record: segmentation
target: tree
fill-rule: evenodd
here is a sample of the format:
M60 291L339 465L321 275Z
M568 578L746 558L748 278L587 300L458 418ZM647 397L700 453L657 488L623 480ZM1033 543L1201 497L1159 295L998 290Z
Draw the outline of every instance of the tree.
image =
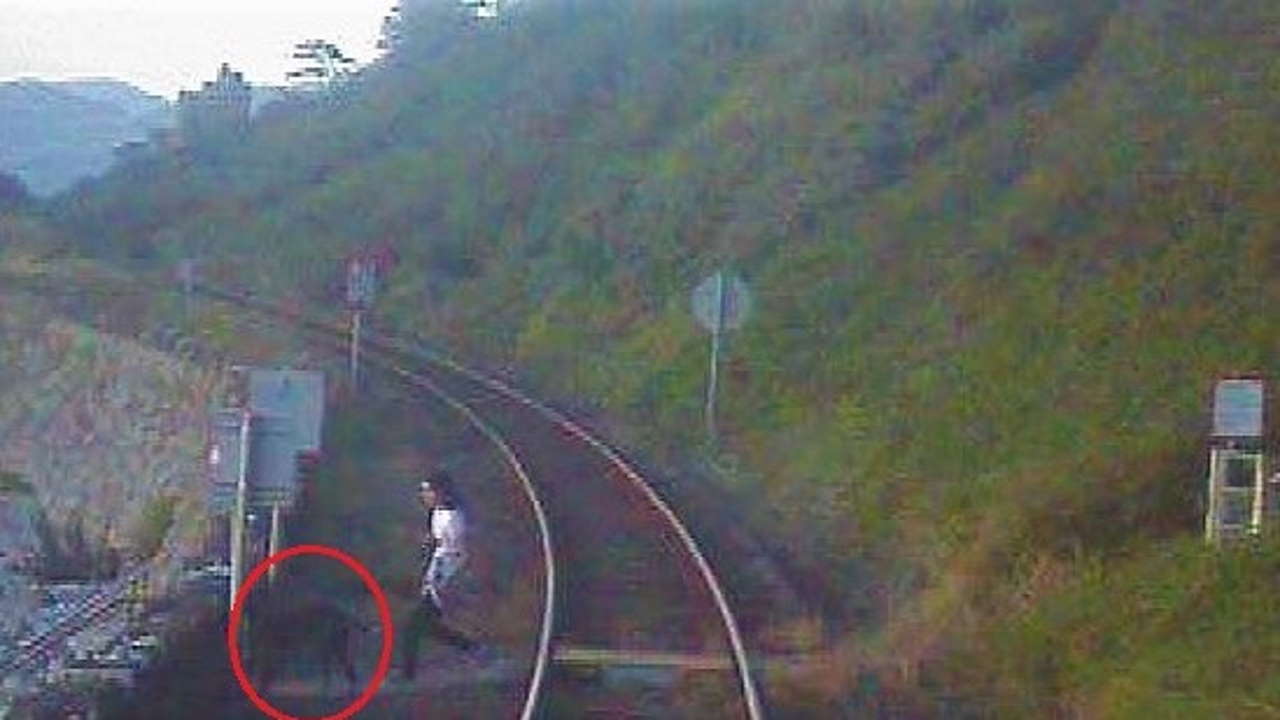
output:
M292 58L306 62L300 70L286 72L286 79L293 80L303 83L313 83L329 85L348 79L352 73L355 60L346 56L336 45L322 39L311 39L296 44Z
M389 14L383 17L377 48L390 53L399 44L402 37L403 19L401 6L397 5L390 8Z
M26 185L18 176L5 172L0 172L0 211L19 209L28 206L32 203L32 198Z

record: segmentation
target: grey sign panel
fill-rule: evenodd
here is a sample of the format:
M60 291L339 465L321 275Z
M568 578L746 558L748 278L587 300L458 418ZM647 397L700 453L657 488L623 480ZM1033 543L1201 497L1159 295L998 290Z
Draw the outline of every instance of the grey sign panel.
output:
M736 329L742 325L750 310L750 297L745 284L740 278L722 273L716 273L699 284L692 294L693 314L706 329L714 331L717 326L717 316L719 316L719 328L724 329Z
M1263 401L1264 389L1262 380L1254 379L1219 380L1215 388L1213 415L1213 437L1258 438L1262 436L1263 426Z
M214 413L212 424L212 435L207 458L211 480L209 490L209 505L212 512L229 512L233 505L239 476L241 441L241 427L244 416L240 410L222 410Z
M366 260L353 259L348 262L346 296L348 306L358 309L368 307L372 302L376 284L375 267L373 263Z
M297 448L295 433L292 418L279 416L254 415L252 426L250 455L252 459L249 478L249 494L248 501L250 505L288 504L294 496Z
M324 410L324 380L322 372L312 371L253 369L249 377L249 403L251 411L255 416L285 418L289 420L295 452L314 451L320 450Z

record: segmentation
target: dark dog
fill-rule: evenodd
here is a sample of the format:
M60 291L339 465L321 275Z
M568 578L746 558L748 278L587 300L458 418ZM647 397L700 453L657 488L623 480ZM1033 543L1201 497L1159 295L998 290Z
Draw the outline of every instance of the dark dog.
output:
M332 671L340 670L346 679L349 692L354 694L356 687L354 660L356 641L361 634L376 632L376 628L367 625L353 613L335 601L312 594L270 592L248 607L250 666L259 693L266 693L284 670L288 669L299 674L310 662L319 667L322 677L322 692L328 695Z

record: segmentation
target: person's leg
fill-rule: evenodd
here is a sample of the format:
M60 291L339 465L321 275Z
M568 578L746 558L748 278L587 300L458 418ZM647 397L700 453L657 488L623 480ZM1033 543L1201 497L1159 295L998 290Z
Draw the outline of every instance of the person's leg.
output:
M467 651L474 649L476 645L475 641L463 633L445 623L441 608L429 598L424 598L422 603L424 616L427 621L427 631L434 637L460 650Z

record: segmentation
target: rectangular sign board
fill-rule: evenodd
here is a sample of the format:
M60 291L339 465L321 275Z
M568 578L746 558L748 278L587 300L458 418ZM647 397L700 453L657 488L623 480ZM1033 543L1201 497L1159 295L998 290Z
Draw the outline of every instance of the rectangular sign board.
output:
M1213 437L1248 438L1260 438L1263 433L1263 408L1264 390L1263 381L1259 379L1228 379L1218 381L1214 391L1213 425Z
M320 450L325 398L323 373L316 371L252 369L249 376L249 404L252 415L287 419L296 452L312 452Z
M250 467L248 505L255 506L278 504L290 504L295 496L297 444L291 417L254 415L252 425L250 456L252 460Z

